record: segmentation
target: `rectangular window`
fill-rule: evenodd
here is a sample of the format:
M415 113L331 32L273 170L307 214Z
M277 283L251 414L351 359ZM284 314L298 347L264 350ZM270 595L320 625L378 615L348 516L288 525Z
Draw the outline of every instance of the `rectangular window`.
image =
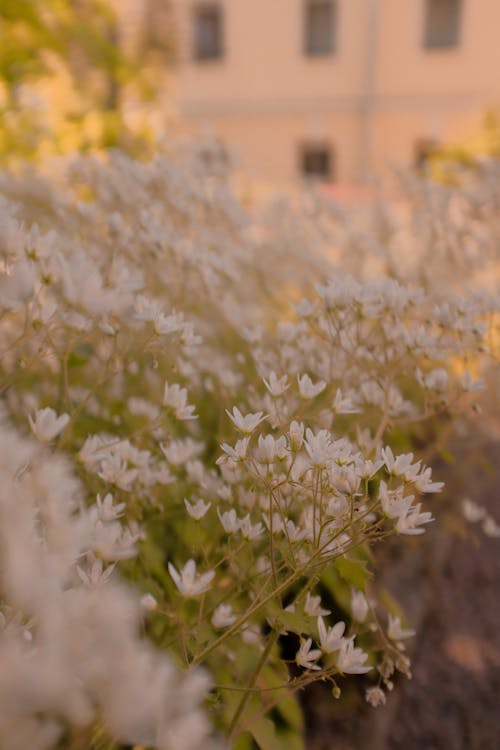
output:
M462 14L462 0L426 0L426 7L423 46L428 49L436 49L457 47L459 43L461 14Z
M323 56L335 53L335 42L336 0L305 0L304 13L304 54L308 56Z
M214 60L222 58L223 54L223 16L221 7L217 4L212 3L197 5L194 11L193 44L193 55L196 60Z
M303 178L317 180L327 182L334 182L334 162L332 150L327 144L313 144L302 147L300 155L300 162L301 174Z

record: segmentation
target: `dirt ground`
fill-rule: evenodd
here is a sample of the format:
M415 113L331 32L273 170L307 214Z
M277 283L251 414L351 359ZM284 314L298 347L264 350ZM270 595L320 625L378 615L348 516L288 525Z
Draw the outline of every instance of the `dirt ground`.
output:
M383 583L402 603L411 623L418 630L413 645L413 679L399 681L384 707L373 709L360 696L343 706L334 702L322 685L313 686L304 697L307 721L307 747L311 750L500 750L500 539L490 539L475 530L465 539L463 527L451 507L458 508L460 499L467 496L486 506L500 524L500 441L475 436L472 445L470 437L458 442L454 449L455 461L449 466L437 466L435 477L447 481L447 494L434 502L437 521L426 535L404 545L399 541L385 553Z

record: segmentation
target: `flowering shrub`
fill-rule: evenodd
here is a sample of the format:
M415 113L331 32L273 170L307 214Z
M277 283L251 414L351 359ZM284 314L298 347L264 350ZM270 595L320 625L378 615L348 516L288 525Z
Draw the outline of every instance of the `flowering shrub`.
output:
M485 293L464 296L447 253L436 250L431 277L418 262L394 264L395 231L373 220L372 235L381 262L391 274L364 278L372 254L366 217L358 218L357 244L339 211L311 197L303 215L279 203L263 212L243 210L216 160L204 161L188 150L140 164L117 154L106 164L85 158L56 168L50 178L1 177L0 290L0 374L5 413L1 433L2 655L0 730L4 747L110 747L113 741L165 748L208 746L214 731L239 747L300 747L301 717L295 693L314 679L329 681L337 697L345 674L365 675L368 703L383 704L395 672L411 674L404 641L413 635L399 611L384 611L372 585L372 544L395 534L404 539L421 534L433 519L430 496L443 488L416 452L418 428L435 420L450 421L481 386L478 369L494 338L498 299ZM413 252L428 248L406 229ZM474 192L454 197L472 211ZM477 235L490 229L477 220Z

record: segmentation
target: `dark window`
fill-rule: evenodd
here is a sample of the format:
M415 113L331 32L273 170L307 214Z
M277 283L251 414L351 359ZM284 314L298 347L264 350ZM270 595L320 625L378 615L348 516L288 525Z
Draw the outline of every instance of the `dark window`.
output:
M319 56L332 54L335 50L335 30L336 0L306 0L304 8L305 17L304 20L304 53L309 56Z
M426 0L426 9L424 35L424 47L429 49L452 48L458 46L459 42L461 13L462 7L462 0Z
M414 164L416 169L420 171L425 171L433 157L438 153L439 147L439 143L435 139L429 138L422 138L415 143L414 152Z
M223 19L222 10L220 6L216 4L203 4L195 7L194 16L194 58L198 60L212 60L221 58L223 55Z
M301 151L301 173L303 178L310 179L314 179L329 182L334 181L334 172L333 155L329 146L316 144L303 147Z

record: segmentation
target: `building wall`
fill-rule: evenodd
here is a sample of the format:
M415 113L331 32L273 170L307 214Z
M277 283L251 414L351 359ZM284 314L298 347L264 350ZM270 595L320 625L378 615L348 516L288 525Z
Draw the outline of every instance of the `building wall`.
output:
M225 53L221 60L199 62L192 59L192 22L195 0L171 0L179 53L172 93L185 126L190 132L217 135L238 154L243 170L257 179L280 182L295 180L300 173L298 152L305 141L331 143L335 152L335 180L350 184L387 171L390 162L404 166L412 164L417 140L431 138L440 141L459 139L478 126L484 108L500 105L500 48L497 37L500 26L500 2L496 0L462 0L461 38L457 48L428 50L422 46L425 0L337 0L338 17L336 53L326 57L309 58L303 55L303 0L219 0L224 9Z

